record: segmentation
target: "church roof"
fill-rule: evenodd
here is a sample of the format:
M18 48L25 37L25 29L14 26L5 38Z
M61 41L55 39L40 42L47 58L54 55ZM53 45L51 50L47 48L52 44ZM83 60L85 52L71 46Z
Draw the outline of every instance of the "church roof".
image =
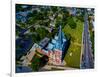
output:
M55 39L52 39L51 43L48 44L47 48L48 50L52 50L57 49L62 50L63 46L63 43L67 41L66 40L63 32L62 31L61 26L59 26L59 31L58 35L53 38Z

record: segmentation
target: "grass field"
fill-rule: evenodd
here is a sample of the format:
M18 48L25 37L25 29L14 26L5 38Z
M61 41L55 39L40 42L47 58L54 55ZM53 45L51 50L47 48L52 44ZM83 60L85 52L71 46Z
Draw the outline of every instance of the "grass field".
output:
M68 50L67 53L64 59L66 63L66 66L69 66L69 67L75 67L75 68L79 68L80 67L80 56L81 56L81 41L82 41L82 32L83 32L83 22L80 21L79 20L77 21L77 19L76 18L74 18L75 22L77 23L77 27L75 29L71 29L69 25L67 25L63 28L63 31L65 33L65 35L67 35L70 34L71 37L71 42ZM76 21L77 21L77 22Z

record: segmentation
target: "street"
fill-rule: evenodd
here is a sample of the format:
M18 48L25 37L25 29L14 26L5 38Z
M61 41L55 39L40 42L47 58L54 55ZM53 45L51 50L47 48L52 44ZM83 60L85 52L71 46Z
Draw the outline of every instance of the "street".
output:
M88 18L87 11L85 10L84 24L84 28L83 39L83 50L82 59L81 68L85 69L86 68L94 68L94 61L92 51L90 42L89 31Z

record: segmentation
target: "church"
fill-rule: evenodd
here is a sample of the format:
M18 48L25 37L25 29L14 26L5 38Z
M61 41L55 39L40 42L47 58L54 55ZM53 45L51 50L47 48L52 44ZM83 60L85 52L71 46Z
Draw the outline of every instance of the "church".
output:
M53 40L52 38L51 40L48 44L45 51L45 49L42 51L44 51L48 54L49 60L48 64L49 62L49 64L58 65L62 65L63 59L63 55L66 50L67 44L67 40L68 42L67 38L65 38L63 31L62 33L62 28L60 25L59 28L58 33L54 36Z

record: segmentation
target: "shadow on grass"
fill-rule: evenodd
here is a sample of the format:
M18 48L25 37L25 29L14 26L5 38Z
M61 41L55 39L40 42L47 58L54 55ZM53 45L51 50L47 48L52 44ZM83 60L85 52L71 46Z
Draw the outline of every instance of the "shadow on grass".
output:
M70 45L70 40L72 39L67 40L67 41L64 46L65 46L65 47L62 54L62 62L64 60L65 56L67 53L67 51Z

